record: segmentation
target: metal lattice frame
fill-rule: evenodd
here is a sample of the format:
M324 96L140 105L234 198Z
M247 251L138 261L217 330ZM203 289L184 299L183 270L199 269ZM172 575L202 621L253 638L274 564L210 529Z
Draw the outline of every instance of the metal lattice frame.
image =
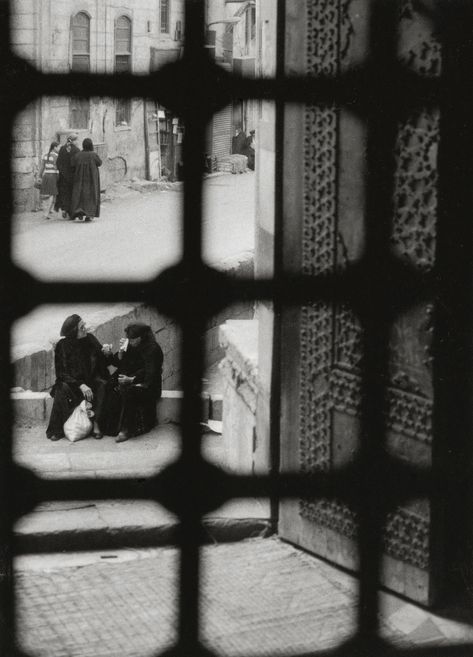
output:
M9 2L0 3L0 68L2 72L0 174L1 199L0 260L5 268L1 294L0 356L3 367L0 414L2 428L13 426L10 402L10 329L14 320L41 303L109 302L141 299L176 318L183 327L182 360L184 373L183 444L179 461L141 484L131 480L44 480L12 463L12 432L4 429L0 461L1 500L0 537L3 555L11 570L0 586L1 635L0 654L16 655L14 631L15 612L11 560L14 553L13 522L45 500L152 499L179 515L181 527L177 543L180 553L179 640L166 655L210 654L200 645L199 608L199 553L203 515L233 497L255 496L339 499L358 511L360 563L358 628L354 638L334 651L315 654L471 656L473 645L399 650L378 638L378 597L382 524L387 512L408 498L436 496L447 509L452 528L466 533L468 505L460 503L469 490L468 470L471 454L472 419L471 342L473 323L472 263L473 171L473 6L468 0L419 0L437 22L443 49L443 75L438 79L421 79L396 62L396 1L370 0L370 57L364 66L335 78L284 78L285 0L278 0L278 72L275 79L246 80L226 74L207 58L204 48L204 3L200 0L186 0L186 38L184 59L146 77L75 74L41 74L10 52ZM48 283L37 281L11 263L11 201L10 142L15 114L40 95L151 97L181 115L186 125L184 152L185 171L183 256L180 263L148 283ZM281 276L282 162L277 164L276 275L272 280L235 280L202 264L202 158L205 124L212 114L235 98L273 99L277 104L277 147L283 149L283 102L340 104L361 116L368 126L368 194L366 245L363 257L343 272L325 276ZM356 461L341 470L310 475L277 473L277 422L273 421L273 467L270 476L239 476L226 474L204 460L201 453L199 388L203 363L202 335L208 316L241 298L273 300L276 308L319 300L346 303L356 312L364 329L362 444ZM383 450L385 391L389 327L397 315L420 300L436 299L434 354L435 421L434 466L429 472L403 463ZM397 118L415 107L439 107L441 111L438 241L435 268L425 275L394 257L388 250ZM123 543L140 546L140 539L129 530L122 535ZM179 480L186 480L186 496L182 498ZM67 549L81 549L73 541ZM468 536L460 536L459 543L464 545ZM272 409L277 418L277 400Z

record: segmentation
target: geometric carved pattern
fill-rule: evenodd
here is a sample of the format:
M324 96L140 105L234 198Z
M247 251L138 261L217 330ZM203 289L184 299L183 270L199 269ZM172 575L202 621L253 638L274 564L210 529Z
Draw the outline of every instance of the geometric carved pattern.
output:
M388 514L382 538L384 551L388 555L405 563L424 569L428 569L429 541L429 523L427 519L403 508L399 508L394 512ZM305 517L313 522L326 527L350 539L357 539L357 529L356 514L347 507L336 501L330 500L321 500L313 503L304 501L300 503L301 512Z
M302 238L302 271L308 275L332 272L334 265L333 243L335 226L333 219L336 214L337 129L338 115L336 108L309 106L305 108L304 160L304 204ZM329 305L318 302L301 308L301 372L299 406L300 410L300 461L302 470L327 469L330 464L330 428L328 398L328 378L331 361L331 336L332 314ZM322 74L335 75L338 71L339 12L337 0L321 0L307 5L307 17L309 24L307 47L307 73L317 75Z
M424 397L392 387L387 388L387 405L388 411L386 421L388 429L423 443L430 444L432 439L432 420L433 406L432 402ZM361 378L355 374L336 368L331 371L330 382L330 402L332 407L338 411L355 416L359 416L361 401Z
M299 443L300 465L304 472L325 471L332 466L332 428L334 410L351 417L359 416L361 383L359 373L361 355L361 326L349 307L333 307L324 303L315 303L301 308L300 353L300 412ZM434 263L437 198L437 149L439 129L439 113L422 111L402 122L399 127L395 153L396 160L391 240L394 250L418 268L429 269ZM310 275L327 273L347 267L348 259L337 228L337 170L339 118L337 107L307 106L305 112L304 169L304 206L302 228L302 271ZM308 0L307 5L307 73L314 74L339 74L353 31L349 18L350 0ZM393 432L428 445L432 436L432 401L406 379L404 372L398 369L403 357L398 344L393 344L391 367L392 384L387 390L387 427ZM394 558L424 569L429 567L429 514L414 513L408 508L399 508L387 517L383 539L385 552ZM350 538L356 535L356 516L349 508L334 500L301 501L299 505L300 513L305 518ZM400 51L400 59L420 75L435 76L440 72L440 50L434 37L427 36L425 40L410 41L408 51ZM400 15L400 30L416 17L410 0L403 0Z
M398 509L394 513L388 514L383 537L384 549L387 554L404 562L409 563L422 569L427 569L429 565L428 559L429 551L429 520L422 516L417 515L406 509Z
M424 270L431 269L434 263L436 236L437 190L437 168L436 164L439 129L439 112L419 112L419 113L401 126L398 135L396 150L396 163L393 230L391 239L395 252L403 256L413 265Z
M337 366L355 371L359 371L362 355L362 331L361 326L355 314L350 308L345 305L336 308L334 332L335 330L334 351L334 359Z
M392 242L396 253L403 255L416 267L426 270L433 266L436 234L437 196L437 156L440 112L435 111L419 111L400 124L396 149L396 166ZM441 56L440 45L434 33L424 33L424 38L410 39L406 48L400 52L400 61L408 68L420 76L428 78L436 77L440 74L441 64ZM401 7L401 33L404 25L408 28L416 19L412 0L404 0Z
M311 409L311 412L306 413L307 417L306 432L301 433L300 444L300 466L302 471L309 473L315 470L328 470L330 466L330 412L327 392L320 395L305 399L306 409Z

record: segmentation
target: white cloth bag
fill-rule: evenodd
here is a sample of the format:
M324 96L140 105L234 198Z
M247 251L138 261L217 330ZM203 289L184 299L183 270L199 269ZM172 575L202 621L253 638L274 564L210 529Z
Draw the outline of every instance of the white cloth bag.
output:
M92 412L88 410L87 403L84 399L74 410L64 424L64 434L71 442L75 442L85 438L92 432L93 424L89 416Z

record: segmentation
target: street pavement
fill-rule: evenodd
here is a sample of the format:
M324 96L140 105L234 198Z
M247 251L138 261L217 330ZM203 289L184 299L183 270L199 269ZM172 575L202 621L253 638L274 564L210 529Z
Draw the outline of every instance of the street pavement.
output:
M65 479L86 478L93 479L128 478L140 480L158 473L178 458L181 447L181 434L179 425L169 424L158 425L149 433L119 444L109 435L100 440L89 438L72 444L65 438L54 443L45 438L45 425L40 424L32 427L16 426L14 433L13 455L15 462L45 479ZM132 531L139 545L158 545L166 543L175 532L177 520L173 514L161 506L149 501L88 500L84 502L51 502L40 504L34 511L17 522L15 532L21 551L58 550L67 545L80 549L97 549L112 545L121 545L119 531L125 529ZM249 499L234 499L206 516L205 525L209 540L225 540L267 534L269 529L269 504L263 500ZM202 436L203 454L208 461L226 469L227 463L222 434L205 430Z
M102 203L101 217L89 224L78 224L60 219L45 221L40 213L28 213L15 215L13 223L12 255L15 263L38 278L49 281L73 280L78 281L146 281L177 262L182 253L181 245L183 232L181 216L183 201L182 188L178 186L177 191L166 190L142 193L118 186L110 201ZM218 268L244 253L254 252L255 189L253 172L240 175L227 174L208 177L204 182L203 251L205 260ZM12 348L17 357L39 348L50 348L52 336L56 338L65 315L77 312L86 318L90 324L97 325L110 318L130 312L134 308L132 298L121 304L99 305L92 304L74 305L41 306L15 323L12 333Z
M84 502L60 502L43 504L16 524L17 547L24 553L15 560L19 644L22 649L39 657L142 657L170 647L176 638L176 612L178 553L174 547L159 547L174 539L175 516L151 502L92 500ZM206 546L202 548L202 637L207 646L223 655L276 655L304 653L335 647L350 637L355 628L357 605L357 582L356 578L274 537L266 538L269 509L265 500L234 500L206 517ZM161 470L179 455L181 436L177 425L163 425L147 435L117 445L110 436L98 441L92 439L71 443L65 439L52 444L44 438L44 426L16 428L14 460L46 478L97 477L145 477ZM380 624L382 636L397 646L443 646L450 642L473 641L473 618L471 612L458 620L435 614L382 591ZM203 453L208 460L224 468L227 464L223 441L218 433L203 434ZM138 531L141 549L124 546L119 536L122 529ZM38 546L49 549L50 554L32 554ZM86 530L82 544L77 537Z
M172 645L176 638L178 579L178 551L172 548L157 548L148 550L107 551L69 555L31 556L18 558L15 565L18 623L18 641L22 649L40 657L135 657L156 654ZM355 629L357 606L357 579L273 537L247 540L231 544L217 544L202 548L201 604L202 640L207 647L222 655L294 655L332 648L349 639ZM381 593L380 631L384 639L399 647L423 646L433 648L473 640L471 620L459 623L430 613L387 593ZM385 650L376 650L376 657L383 657Z

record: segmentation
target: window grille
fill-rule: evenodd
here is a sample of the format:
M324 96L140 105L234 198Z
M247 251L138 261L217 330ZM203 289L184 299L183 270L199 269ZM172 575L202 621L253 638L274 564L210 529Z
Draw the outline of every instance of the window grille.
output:
M78 72L88 72L90 69L90 17L82 11L73 17L72 22L72 70Z
M87 129L89 124L90 106L89 100L80 98L71 98L69 104L69 117L70 128L75 129Z
M161 0L160 11L160 29L161 33L166 33L166 34L170 32L170 0Z
M90 19L88 15L83 12L80 12L73 17L71 22L72 52L71 70L75 72L90 72ZM70 128L75 129L88 129L90 109L90 103L88 99L72 97L69 104L70 124Z
M126 16L122 16L117 19L115 27L115 73L132 72L132 21ZM116 103L115 124L119 126L122 125L129 125L131 121L131 101L128 99L117 99Z
M2 87L3 142L8 145L16 113L41 94L154 98L179 114L185 123L184 156L184 218L183 257L180 263L148 283L39 282L12 264L10 251L11 179L9 147L0 150L0 183L3 190L0 251L6 274L0 293L3 320L0 326L0 358L4 368L1 385L0 426L11 429L10 383L10 330L13 320L43 303L114 302L142 298L179 321L183 328L182 361L184 373L183 442L180 460L144 483L130 480L44 480L12 462L12 433L5 430L0 445L0 541L7 575L0 580L1 655L15 655L13 578L10 564L14 551L13 522L43 500L152 499L179 515L181 528L177 542L180 551L178 644L168 655L209 655L200 645L199 556L202 516L234 497L338 498L358 507L360 564L357 631L353 639L333 651L315 655L409 655L413 657L470 657L473 645L443 646L402 649L387 644L379 637L377 593L381 543L377 502L382 498L388 506L409 498L441 494L444 504L453 511L460 530L468 526L466 498L470 478L472 422L471 411L471 337L473 333L473 299L472 282L473 242L471 238L473 159L473 75L473 8L468 0L425 2L427 9L435 12L444 51L444 76L434 80L421 79L394 66L395 52L394 25L398 3L381 0L372 2L370 60L366 66L337 77L284 77L285 0L278 0L278 72L275 79L241 80L224 73L205 57L204 48L204 2L187 0L185 58L147 77L68 74L39 73L9 50L9 2L0 3L0 64L6 84ZM350 270L325 276L289 276L281 270L283 168L279 157L276 174L276 276L269 280L235 280L204 265L202 258L202 173L205 124L212 114L237 99L274 99L277 103L277 145L282 154L284 102L328 104L336 101L366 118L369 132L367 198L368 213L366 258ZM369 348L363 362L362 442L358 465L344 471L306 475L277 473L277 421L272 423L273 470L269 476L242 476L226 474L202 459L199 390L203 366L202 335L207 318L228 304L242 298L272 300L277 308L319 300L345 302L357 309L365 327L365 341ZM381 437L385 434L383 407L388 329L395 313L433 295L439 301L434 341L435 425L437 448L445 460L431 471L405 465L384 454ZM433 275L414 271L388 255L391 170L385 165L392 151L397 111L405 112L417 104L442 107L439 165L439 205L437 261ZM376 313L364 303L364 284L369 280L378 280ZM139 546L141 541L130 532L122 533L123 544ZM180 482L187 481L183 497ZM78 549L72 542L66 549Z

